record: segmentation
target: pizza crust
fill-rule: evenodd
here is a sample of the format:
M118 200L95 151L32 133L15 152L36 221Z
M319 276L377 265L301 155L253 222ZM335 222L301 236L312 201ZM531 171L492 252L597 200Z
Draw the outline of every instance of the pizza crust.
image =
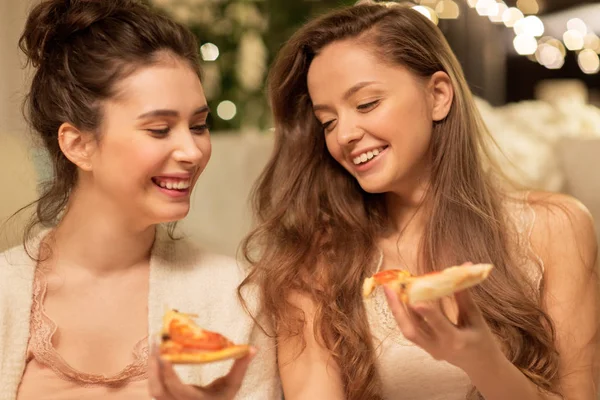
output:
M448 268L438 273L421 276L411 281L406 290L406 303L411 304L419 302L435 300L474 286L480 283L486 279L493 268L491 264L477 264L468 266L457 266Z
M249 354L250 346L246 345L233 345L233 346L220 350L213 351L193 352L165 353L161 354L161 358L175 364L200 364L209 363L231 359L239 359Z
M368 297L377 285L386 285L396 293L400 301L409 304L425 301L435 300L476 285L485 280L489 275L493 267L491 264L475 264L449 267L441 271L418 276L411 276L405 271L383 271L377 274L372 277L366 278L363 284L363 296ZM389 280L390 273L397 274L397 279ZM386 274L388 279L381 279L381 274Z

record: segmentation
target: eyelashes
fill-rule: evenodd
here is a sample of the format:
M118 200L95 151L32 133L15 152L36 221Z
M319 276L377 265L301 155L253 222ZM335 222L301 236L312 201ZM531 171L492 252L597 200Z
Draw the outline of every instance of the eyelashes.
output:
M364 113L370 111L374 108L379 104L381 100L379 99L377 100L371 101L367 103L360 104L356 107L357 111ZM333 119L328 121L321 124L322 130L327 131L336 120L334 119Z
M156 136L161 137L165 137L170 133L171 129L170 127L166 127L162 129L147 129L145 130ZM199 125L195 125L189 128L191 132L195 133L196 134L202 134L206 132L209 128L208 124L203 124Z
M197 125L190 127L190 130L199 134L201 134L207 131L209 128L208 124L203 124L201 125Z
M379 104L380 100L375 100L370 102L362 104L361 104L357 106L357 110L361 111L365 111L370 109L374 107Z
M327 130L327 128L331 126L331 124L336 120L332 120L328 121L322 124L322 126L323 130Z

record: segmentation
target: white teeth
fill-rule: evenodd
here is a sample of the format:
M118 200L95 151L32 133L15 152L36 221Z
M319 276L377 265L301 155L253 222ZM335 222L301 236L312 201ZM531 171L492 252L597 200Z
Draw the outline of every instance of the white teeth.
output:
M190 186L189 182L185 181L179 181L176 188L177 189L181 190L186 189Z
M378 149L374 149L361 154L352 160L355 165L358 165L372 159L373 158L377 156L383 151L385 147L382 147Z
M190 182L188 181L179 181L175 182L171 181L163 181L155 180L155 182L158 186L171 190L182 190L186 189L190 187Z

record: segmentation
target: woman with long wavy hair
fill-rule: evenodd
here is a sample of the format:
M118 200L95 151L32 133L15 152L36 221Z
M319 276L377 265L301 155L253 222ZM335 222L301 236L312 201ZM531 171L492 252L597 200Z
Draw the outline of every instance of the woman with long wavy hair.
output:
M241 247L252 268L246 282L261 283L264 311L273 320L278 344L278 361L286 399L383 399L455 400L468 398L503 399L595 399L598 313L597 246L591 215L580 203L567 195L519 191L503 178L488 149L493 144L475 105L459 64L439 29L411 8L390 4L362 4L336 11L305 24L282 48L270 72L269 93L274 115L276 140L274 152L255 189L254 198L257 225ZM467 262L483 262L495 265L489 279L478 286L436 303L403 307L390 292L378 290L372 300L361 300L362 280L379 270L402 268L418 275Z

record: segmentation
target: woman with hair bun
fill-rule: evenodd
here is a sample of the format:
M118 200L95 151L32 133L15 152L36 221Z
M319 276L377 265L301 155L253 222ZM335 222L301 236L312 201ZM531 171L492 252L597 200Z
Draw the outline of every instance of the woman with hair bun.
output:
M276 371L274 345L239 303L236 288L244 276L234 260L202 251L183 239L174 240L171 227L161 226L184 218L189 211L191 191L210 158L211 148L207 119L209 112L200 76L197 41L189 30L133 0L45 0L33 7L19 44L36 70L26 102L27 119L51 158L54 176L42 185L35 215L27 228L23 244L0 254L0 399L13 400L73 399L132 400L151 399L281 399ZM184 365L176 371L153 351L148 339L159 332L166 306L197 315L200 327L222 334L234 342L259 348L235 363L215 363L200 367ZM252 288L244 296L251 300L250 309L259 302Z

